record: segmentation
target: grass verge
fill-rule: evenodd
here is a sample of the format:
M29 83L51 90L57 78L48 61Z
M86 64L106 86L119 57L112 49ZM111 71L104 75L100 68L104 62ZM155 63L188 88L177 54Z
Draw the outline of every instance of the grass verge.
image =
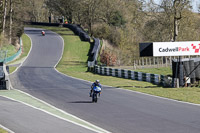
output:
M1 128L0 129L0 133L9 133L7 131Z
M118 67L114 67L117 68L131 70L139 72L148 73L154 74L165 75L172 75L172 69L169 67L164 67L150 68L137 69L133 69L133 66L122 66Z
M141 69L137 69L135 70L139 72L150 73L154 74L167 75L172 75L172 69L169 67L161 67L157 68L147 68Z
M9 73L15 72L14 71L18 68L14 66L10 66L9 69Z
M0 48L1 51L7 51L7 55L3 55L2 53L1 58L5 58L7 56L8 57L14 55L17 51L17 49L15 49L15 46L10 44L6 44L8 45L4 45L1 47Z
M73 32L70 30L66 28L56 27L49 27L33 26L36 27L51 30L59 34L63 37L65 44L65 46L63 56L56 68L61 72L74 77L79 78L93 82L96 78L100 80L102 84L111 86L119 88L122 88L154 95L168 98L177 100L182 101L190 102L200 104L200 88L164 88L154 85L150 83L125 79L108 76L103 76L87 72L87 58L88 52L90 45L88 42L81 42L78 36L75 36ZM149 69L143 69L139 71L150 73L152 73L161 74L152 70L154 71L149 71ZM161 73L162 75L164 70L160 68L157 69L161 69Z

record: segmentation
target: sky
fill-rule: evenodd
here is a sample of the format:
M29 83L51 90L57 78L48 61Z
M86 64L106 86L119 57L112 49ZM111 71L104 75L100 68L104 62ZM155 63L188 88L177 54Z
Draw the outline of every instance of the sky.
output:
M196 12L198 12L198 5L200 4L200 0L191 0L192 2L193 11ZM154 0L155 3L159 4L161 0Z

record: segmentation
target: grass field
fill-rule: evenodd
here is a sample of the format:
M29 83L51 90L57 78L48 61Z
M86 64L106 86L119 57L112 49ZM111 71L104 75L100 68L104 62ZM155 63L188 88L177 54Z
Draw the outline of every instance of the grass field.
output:
M113 67L116 68L125 69L130 70L146 73L156 74L165 75L172 76L172 69L169 67L162 67L150 68L136 69L137 70L133 69L133 66L115 66L117 67Z
M137 69L136 71L147 73L157 74L164 75L172 75L172 69L169 67L162 67L158 68L151 68Z
M59 34L63 37L65 44L65 46L63 56L56 68L61 72L67 74L67 75L79 78L93 82L94 80L98 79L100 80L102 84L120 88L128 89L131 90L145 93L158 96L174 99L181 101L196 103L200 104L200 88L165 88L157 86L147 82L137 81L127 79L123 79L109 76L103 76L87 72L87 60L88 56L87 56L90 45L88 42L81 42L79 38L79 37L74 35L73 32L66 28L56 27L49 27L33 26L36 27L51 30ZM137 71L149 73L162 74L170 74L170 68L159 68L155 69L143 69L137 70Z
M1 128L0 129L0 133L9 133L7 131Z

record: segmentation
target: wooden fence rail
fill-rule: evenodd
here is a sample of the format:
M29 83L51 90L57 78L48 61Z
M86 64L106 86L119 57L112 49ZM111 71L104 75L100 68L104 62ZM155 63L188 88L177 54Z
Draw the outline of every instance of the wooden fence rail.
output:
M172 66L172 60L175 59L179 58L178 56L172 56L170 57L143 57L136 59L133 60L133 67L136 71L136 69L151 68L165 67L169 67ZM183 57L180 58L197 58L200 57L200 56L185 56Z

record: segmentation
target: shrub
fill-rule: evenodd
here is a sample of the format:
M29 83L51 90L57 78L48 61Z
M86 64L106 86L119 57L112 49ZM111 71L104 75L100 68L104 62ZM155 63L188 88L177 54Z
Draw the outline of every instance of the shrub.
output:
M102 54L100 56L100 62L107 65L108 66L112 66L116 65L117 60L117 56L113 53L103 50Z

